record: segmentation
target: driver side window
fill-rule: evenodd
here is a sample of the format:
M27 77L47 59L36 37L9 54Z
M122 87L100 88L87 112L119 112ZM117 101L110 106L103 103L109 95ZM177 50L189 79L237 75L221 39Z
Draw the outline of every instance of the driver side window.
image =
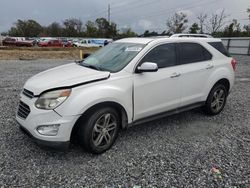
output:
M174 66L177 64L176 49L176 45L173 43L166 43L168 44L163 44L158 46L153 49L147 54L142 59L140 64L141 64L145 62L152 62L157 64L158 66L158 68L163 68L167 67Z

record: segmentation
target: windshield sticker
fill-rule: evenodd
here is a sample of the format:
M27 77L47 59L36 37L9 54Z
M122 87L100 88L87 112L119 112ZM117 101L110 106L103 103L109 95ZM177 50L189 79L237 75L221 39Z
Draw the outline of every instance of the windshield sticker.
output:
M124 50L127 52L138 52L142 50L142 47L129 47Z

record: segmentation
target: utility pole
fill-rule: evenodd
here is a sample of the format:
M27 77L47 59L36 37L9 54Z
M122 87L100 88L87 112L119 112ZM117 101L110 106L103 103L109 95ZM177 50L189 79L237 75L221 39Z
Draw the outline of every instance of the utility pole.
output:
M110 9L110 4L108 4L108 21L110 25L111 23L110 15L111 17L110 13L111 14L110 12L111 8Z

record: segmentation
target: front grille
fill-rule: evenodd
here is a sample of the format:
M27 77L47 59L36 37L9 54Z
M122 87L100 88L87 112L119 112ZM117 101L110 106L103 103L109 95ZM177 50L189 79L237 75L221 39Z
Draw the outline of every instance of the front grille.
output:
M29 106L21 101L20 102L18 107L17 114L18 116L24 119L26 119L30 112L30 110Z
M23 93L22 91L23 95L24 95L28 97L29 98L33 98L34 97L34 93L26 89L23 89Z

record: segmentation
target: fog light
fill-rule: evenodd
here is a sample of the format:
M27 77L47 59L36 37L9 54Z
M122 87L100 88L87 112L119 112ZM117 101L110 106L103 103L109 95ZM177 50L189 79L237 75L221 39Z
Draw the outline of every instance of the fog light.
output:
M38 126L37 129L38 133L42 135L51 136L56 136L58 133L60 124L57 124L53 125L46 125Z

